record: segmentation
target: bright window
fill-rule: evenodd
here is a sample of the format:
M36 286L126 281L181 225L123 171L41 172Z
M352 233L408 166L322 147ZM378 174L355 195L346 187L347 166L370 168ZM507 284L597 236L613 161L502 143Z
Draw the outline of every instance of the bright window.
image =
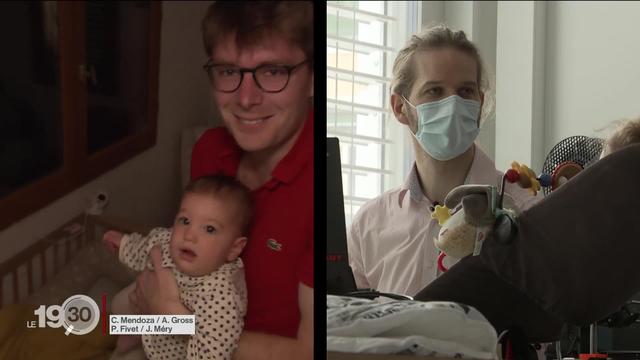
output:
M406 132L394 117L390 109L390 84L393 62L397 52L418 27L419 10L416 2L376 1L327 1L327 136L339 137L342 165L342 177L347 227L362 204L389 189L401 184L408 171L408 166L411 162L411 152L406 143Z

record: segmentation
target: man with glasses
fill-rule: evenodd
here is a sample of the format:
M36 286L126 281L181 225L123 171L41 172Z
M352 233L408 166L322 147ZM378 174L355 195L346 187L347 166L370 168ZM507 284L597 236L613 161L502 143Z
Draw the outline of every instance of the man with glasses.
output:
M192 150L191 178L220 173L235 177L252 190L256 211L251 232L242 257L245 267L248 296L248 309L243 333L233 359L310 359L313 355L313 7L311 2L280 1L272 2L232 2L216 1L209 9L203 23L203 41L209 58L204 67L212 86L214 99L226 127L207 130ZM160 271L140 274L131 303L142 313L187 313L177 296L175 281L169 272Z

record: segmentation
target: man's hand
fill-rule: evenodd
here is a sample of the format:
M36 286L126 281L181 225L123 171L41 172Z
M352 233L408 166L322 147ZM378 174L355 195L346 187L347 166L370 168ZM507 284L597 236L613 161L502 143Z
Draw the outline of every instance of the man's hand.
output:
M113 230L111 230L104 233L103 237L103 241L105 244L108 250L112 254L118 254L118 253L123 236L123 234Z
M150 252L150 256L154 267L153 271L149 270L145 270L137 277L135 290L129 293L129 299L132 310L139 314L193 314L180 302L179 293L179 289L171 270L167 268L162 268L162 253L160 247L156 246Z

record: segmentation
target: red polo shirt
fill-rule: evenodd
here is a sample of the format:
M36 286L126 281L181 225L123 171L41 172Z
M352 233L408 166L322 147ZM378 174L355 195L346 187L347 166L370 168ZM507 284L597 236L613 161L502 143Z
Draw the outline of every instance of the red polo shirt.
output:
M255 215L252 229L242 256L245 266L248 295L248 307L244 329L296 338L300 317L298 302L298 285L302 283L313 288L313 116L311 112L295 144L289 152L277 165L273 171L271 180L252 192L255 205ZM193 149L191 165L191 178L220 173L236 177L242 151L225 127L207 130L200 138Z

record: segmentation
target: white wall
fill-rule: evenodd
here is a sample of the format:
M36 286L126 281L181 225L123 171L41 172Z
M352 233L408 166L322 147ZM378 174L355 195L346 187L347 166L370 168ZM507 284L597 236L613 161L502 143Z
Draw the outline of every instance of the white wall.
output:
M640 69L637 65L640 54L640 42L638 38L637 21L640 17L640 2L595 2L568 1L556 2L498 2L497 65L497 97L496 166L505 168L513 159L530 165L539 172L545 156L558 141L572 135L606 136L605 132L596 132L616 119L640 116L640 107L638 85L640 81Z
M421 22L423 27L430 25L434 23L442 23L444 20L444 15L445 7L443 1L422 1L421 8L422 6L421 12L422 10Z
M491 111L484 119L477 142L482 149L491 159L495 159L495 93L496 45L497 17L497 1L474 1L472 6L470 15L472 23L469 32L471 40L475 43L478 48L484 63L487 79L490 84L490 90L485 95L485 107Z
M87 198L102 188L110 193L110 203L105 212L110 215L126 218L136 223L166 225L172 220L180 193L179 154L180 133L183 128L216 123L210 90L202 68L206 58L202 45L199 25L209 3L193 1L181 2L169 1L162 4L161 47L160 52L157 145L100 177L0 232L0 263L49 233L84 210Z
M544 105L541 101L543 96L544 82L544 74L545 2L524 1L522 2L498 2L496 69L496 165L498 169L508 169L514 160L528 165L534 169L539 169L542 163L542 144L544 117Z
M640 35L638 24L640 17L640 2L588 2L552 2L547 4L547 42L545 102L546 106L545 123L545 151L549 151L555 143L568 136L575 135L586 135L603 136L594 129L605 127L610 121L626 117L640 117Z
M473 9L474 1L444 1L444 20L446 24L456 30L463 30L469 36L471 36L473 24Z
M436 23L442 23L456 30L463 30L469 39L475 43L479 50L482 57L491 83L495 83L496 47L496 33L497 1L422 1L422 23L423 27ZM491 159L495 157L495 116L485 117L480 133L476 142ZM487 99L494 97L490 92Z

